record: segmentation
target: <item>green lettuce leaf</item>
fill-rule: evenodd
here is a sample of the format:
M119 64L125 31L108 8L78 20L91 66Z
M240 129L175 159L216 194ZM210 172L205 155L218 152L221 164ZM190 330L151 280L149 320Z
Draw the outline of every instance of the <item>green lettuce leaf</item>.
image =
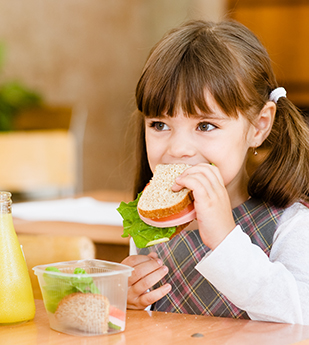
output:
M160 228L149 225L143 222L140 218L137 209L137 204L140 197L142 193L140 193L137 198L137 199L128 203L122 202L121 203L117 210L123 218L123 232L122 237L127 237L131 236L134 240L135 244L138 248L143 248L155 243L159 242L162 238L164 242L171 237L176 231L176 227Z
M48 274L48 272L61 272L58 268L50 266L45 269L46 273L43 274L46 285L43 286L43 291L44 301L46 309L52 313L55 313L59 303L64 297L70 294L78 292L85 293L100 293L100 291L97 287L93 281L93 278L88 276L85 270L81 268L75 268L73 273L79 275L76 277L68 277L57 275L52 274Z

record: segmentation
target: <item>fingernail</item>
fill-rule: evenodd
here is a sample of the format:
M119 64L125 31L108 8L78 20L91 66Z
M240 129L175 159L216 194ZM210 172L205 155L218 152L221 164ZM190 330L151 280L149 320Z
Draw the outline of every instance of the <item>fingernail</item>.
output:
M160 259L158 259L156 260L159 266L162 266L163 265L163 261Z
M178 191L182 188L177 184L175 183L171 188L173 191Z
M170 284L166 284L165 286L164 284L164 288L165 292L169 292L171 289L171 285Z
M163 268L164 272L166 272L167 274L168 270L168 267L166 266L161 267Z

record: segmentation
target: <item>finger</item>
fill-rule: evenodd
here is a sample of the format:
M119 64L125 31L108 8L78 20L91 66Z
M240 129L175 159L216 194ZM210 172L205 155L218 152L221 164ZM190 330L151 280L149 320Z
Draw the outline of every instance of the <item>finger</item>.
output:
M124 264L134 268L131 275L128 280L128 286L133 285L145 275L146 275L155 270L163 265L163 264L162 260L158 259L158 258L156 253L150 253L148 256L144 255L133 255L126 258L122 261L122 264Z
M199 198L209 198L215 193L216 187L215 185L214 187L214 183L209 177L204 175L204 174L197 172L198 173L193 173L186 176L182 177L179 183L183 184L188 189L192 190L195 201L198 201Z
M200 172L196 172L185 177L183 182L185 183L186 187L192 190L195 197L195 200L197 195L206 197L211 198L222 188L222 186L218 180L215 175L211 174L206 175Z
M149 261L150 260L154 260L158 262L160 262L160 258L159 260L157 254L152 252L146 256L147 255L133 255L129 256L122 261L121 263L132 267L135 267L139 265Z
M206 164L202 164L189 169L190 171L185 170L185 173L176 179L176 183L181 187L185 187L193 191L194 197L198 196L210 198L214 196L223 189L225 190L223 180L217 168ZM180 189L177 186L175 189Z
M219 181L219 183L223 186L224 186L224 182L222 177L218 168L212 164L202 163L199 164L194 166L184 171L184 173L180 175L180 177L184 177L188 175L197 173L201 173L206 177L207 177L212 180L214 178Z
M155 252L151 252L146 256L152 257L150 258L157 259L158 258L158 254Z
M128 285L130 286L135 284L144 277L148 275L157 270L163 266L163 264L162 260L158 259L154 259L150 257L146 256L147 260L141 262L137 265L135 265L131 275L128 280Z
M134 296L140 296L155 285L157 283L168 273L168 268L165 266L163 266L159 268L146 275L145 275L140 279L130 286L129 285L128 297L134 298Z
M223 186L224 186L224 182L222 177L218 169L218 168L211 164L203 163L202 163L185 170L181 175L176 178L175 183L172 187L173 192L177 192L181 190L181 189L185 187L191 189L186 183L186 177L197 174L202 174L206 178L214 183L218 182Z
M165 285L146 293L142 295L136 300L132 304L128 302L128 308L131 309L145 309L145 308L159 300L171 291L171 285L169 284L165 284Z

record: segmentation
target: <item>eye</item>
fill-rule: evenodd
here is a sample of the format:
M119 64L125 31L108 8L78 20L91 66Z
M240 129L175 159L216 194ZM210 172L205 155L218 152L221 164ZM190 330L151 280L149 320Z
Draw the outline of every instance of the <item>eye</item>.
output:
M207 132L212 130L216 128L217 128L217 127L207 122L202 122L198 125L197 129L200 131Z
M151 127L158 131L164 131L169 130L169 127L163 122L158 121L154 121L150 123L150 127Z

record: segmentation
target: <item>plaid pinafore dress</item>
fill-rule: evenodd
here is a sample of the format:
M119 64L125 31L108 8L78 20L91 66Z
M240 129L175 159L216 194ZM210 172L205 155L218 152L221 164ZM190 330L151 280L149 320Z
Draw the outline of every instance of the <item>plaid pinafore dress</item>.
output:
M172 290L168 294L158 301L152 306L152 310L159 311L194 314L239 318L249 318L246 312L240 309L233 304L193 267L200 261L210 249L204 245L199 235L198 230L190 231L184 231L168 242L162 243L148 248L138 249L138 254L146 255L152 251L155 251L169 269L169 272L154 288L158 287L166 283L171 284ZM269 256L273 240L273 236L276 230L278 221L284 210L270 205L259 200L251 198L233 210L233 214L236 224L240 225L243 231L249 235L252 242L260 247Z

